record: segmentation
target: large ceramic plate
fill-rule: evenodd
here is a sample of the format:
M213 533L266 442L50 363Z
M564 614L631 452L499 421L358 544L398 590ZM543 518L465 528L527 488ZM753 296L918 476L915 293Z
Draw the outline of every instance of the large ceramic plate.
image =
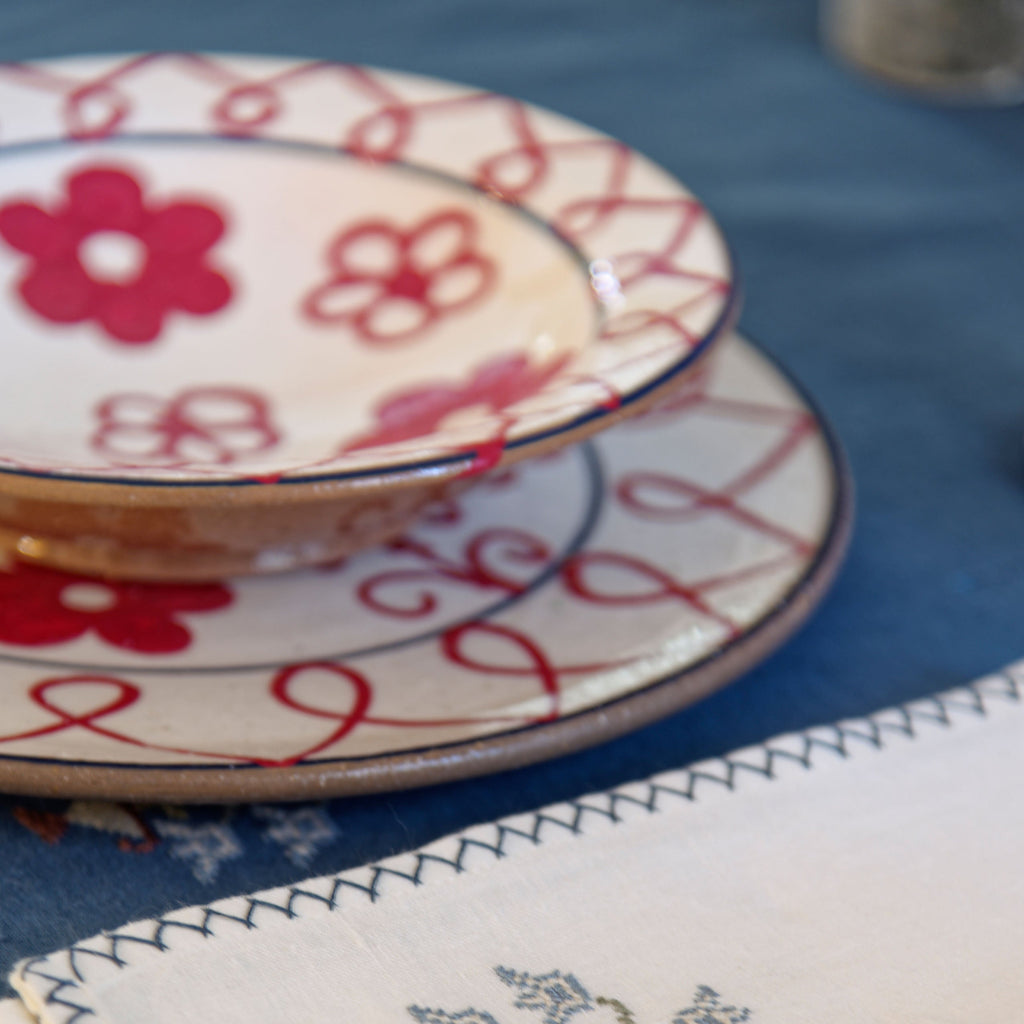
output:
M299 60L186 54L149 54L0 66L0 282L6 298L0 309L6 388L0 411L0 481L46 477L67 481L141 481L148 485L300 483L386 473L453 474L475 454L477 470L554 437L569 439L594 431L691 367L733 316L735 292L726 244L700 202L669 174L615 139L549 112L482 90L381 70Z
M591 441L486 480L456 503L438 506L401 541L331 567L283 576L192 586L98 583L32 566L10 566L0 577L0 787L24 793L186 801L297 798L421 785L528 763L603 740L671 713L730 681L773 649L802 622L824 592L840 561L849 525L850 490L837 448L818 415L778 368L747 343L735 337L671 400Z

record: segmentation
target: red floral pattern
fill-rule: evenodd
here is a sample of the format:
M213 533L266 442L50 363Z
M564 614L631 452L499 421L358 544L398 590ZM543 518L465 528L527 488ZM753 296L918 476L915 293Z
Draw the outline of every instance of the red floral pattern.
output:
M186 389L168 399L146 394L124 393L111 396L101 402L96 409L98 425L92 439L92 447L119 465L152 464L164 465L209 464L229 464L241 457L272 449L281 438L272 421L269 404L265 398L251 391L233 387L202 387Z
M565 367L570 358L569 354L564 354L545 364L533 365L523 353L495 357L479 368L465 384L436 383L424 385L394 395L384 400L376 409L377 428L345 446L346 452L404 442L428 435L438 430L447 417L464 409L480 407L487 413L499 416L515 404L535 394ZM499 422L493 441L503 439L508 423Z
M366 221L345 229L331 244L326 257L332 275L308 295L303 306L306 315L317 322L348 325L364 341L372 343L395 342L412 339L441 318L478 302L490 289L497 274L493 262L477 252L477 226L468 213L461 210L443 210L428 217L406 232L383 220Z
M120 167L92 166L77 171L67 181L67 197L49 210L22 199L0 205L0 236L9 246L29 257L29 265L16 287L24 303L38 315L54 323L69 324L93 321L111 338L125 344L145 344L158 338L167 315L176 309L195 315L209 315L225 307L231 296L231 285L223 274L205 263L206 253L225 232L224 216L210 205L193 202L146 203L139 179ZM138 248L139 255L123 274L109 275L91 264L88 247L101 237Z
M0 643L36 647L71 641L91 631L107 643L123 649L148 654L162 654L185 650L193 640L189 629L178 620L180 613L213 611L232 604L232 591L219 584L147 584L98 580L18 562L0 573ZM77 600L72 587L80 587L89 601Z
M74 137L114 137L149 109L151 68L179 75L197 101L192 130L273 139L294 138L294 112L323 86L338 88L338 105L330 104L330 139L369 160L408 160L471 182L486 192L525 207L566 234L587 258L608 257L626 304L606 321L605 338L614 337L623 359L605 375L614 386L619 368L647 355L649 337L682 356L723 304L729 286L722 280L710 283L706 298L698 281L726 273L707 253L707 218L686 195L670 195L645 172L642 160L619 143L583 134L562 140L538 112L515 101L476 92L421 94L384 74L318 62L267 68L173 53L110 61L94 69L60 66L7 69L0 77L22 77L26 91L52 94L61 132ZM541 620L508 616L504 625L470 621L421 646L423 658L443 659L445 674L462 670L471 685L480 672L510 684L532 680L551 702L504 721L471 707L472 736L483 735L483 722L518 728L558 708L557 697L574 673L585 677L600 666L583 664ZM83 730L127 750L135 761L143 748L160 749L161 736L116 717L135 700L151 712L168 692L164 677L130 682L82 674L32 682L10 707L31 714L19 728L55 738L59 757L61 742L73 749L73 734ZM294 667L258 675L252 700L271 698L290 724L305 715L315 728L270 762L227 744L208 758L270 765L292 763L307 749L321 750L334 729L372 727L431 729L442 723L421 718L419 709L395 701L388 719L389 679L382 662L380 676L366 678L380 704L370 714L341 665L335 692L309 685ZM621 530L622 553L635 560L629 564L576 560L569 573L553 580L568 607L582 599L593 605L687 602L693 615L700 610L687 598L772 571L773 560L739 567L734 573L694 581L632 544L633 530ZM625 515L640 517L633 525L642 538L643 521L679 522L695 514L735 521L736 486L687 478L686 446L678 447L679 466L656 459L631 467L648 475L628 482L612 480L606 496ZM382 404L379 432L409 437L473 403L457 400L473 384L462 379L426 389L438 392L402 410L398 395ZM321 310L340 322L383 294L381 320L388 311L387 283L396 281L393 263L386 273L367 265L368 279L332 294L342 309L325 302ZM700 410L770 426L768 413L724 405L700 390L674 411L681 417ZM444 144L453 119L487 118L479 149L467 154ZM436 568L447 584L463 566L458 549ZM633 430L658 428L673 413L665 408ZM382 597L395 611L412 591L396 595L391 582ZM498 397L488 405L501 427L509 406ZM804 557L796 549L782 553L799 569ZM499 572L497 585L514 584L520 576ZM433 741L429 731L399 748ZM464 586L478 587L477 576L466 573ZM781 464L773 458L764 463L772 475ZM670 230L648 233L653 220ZM662 442L652 436L651 451L656 455ZM349 753L343 742L330 756ZM18 737L0 736L0 748ZM230 614L219 618L230 631ZM581 593L566 586L571 577ZM400 260L400 246L388 250Z

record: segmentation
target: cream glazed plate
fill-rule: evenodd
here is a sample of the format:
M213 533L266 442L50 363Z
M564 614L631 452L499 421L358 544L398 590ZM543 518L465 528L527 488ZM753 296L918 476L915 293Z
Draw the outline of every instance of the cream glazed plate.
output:
M668 173L615 139L551 113L490 92L377 69L286 59L160 53L0 65L0 342L7 386L0 412L0 541L34 562L139 579L282 569L344 554L404 525L444 484L581 439L641 408L653 393L686 375L735 317L736 296L727 244L700 202Z
M277 576L199 584L106 583L27 564L10 564L0 575L0 786L7 791L61 796L186 801L302 798L416 786L529 763L593 744L669 714L728 682L770 652L804 620L834 577L849 533L851 495L842 457L824 423L793 383L756 348L734 336L670 399L590 441L497 473L457 499L438 503L399 540L332 566Z

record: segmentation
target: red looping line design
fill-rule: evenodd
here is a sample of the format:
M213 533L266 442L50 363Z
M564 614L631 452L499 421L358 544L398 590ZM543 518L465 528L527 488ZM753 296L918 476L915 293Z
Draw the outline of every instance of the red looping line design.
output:
M528 723L535 724L556 720L561 714L561 681L564 677L578 675L591 675L628 665L629 661L624 659L587 663L555 664L540 644L525 633L503 624L489 621L475 621L453 628L441 636L441 648L446 658L455 665L482 674L513 679L534 678L550 702L549 710L530 719ZM498 640L512 653L518 654L520 664L490 661L470 652L469 645L484 637L494 640ZM482 718L473 721L498 722L507 720L502 718Z
M276 703L298 714L335 723L323 738L296 753L280 758L257 758L230 752L189 748L149 742L98 723L136 704L142 692L137 685L112 676L87 674L47 679L36 684L28 691L31 702L55 718L50 724L0 737L0 745L79 728L121 744L154 751L279 769L299 764L340 742L361 724L411 728L525 723L523 717L502 715L467 718L395 718L371 716L369 712L373 697L372 684L360 673L344 665L327 662L307 662L287 666L276 673L270 683L269 695ZM516 677L535 676L551 700L551 710L527 722L546 721L558 716L558 674L541 651L527 637L502 627L473 622L446 635L441 644L453 663L482 672ZM344 711L328 708L297 698L292 690L299 677L308 671L326 672L337 678L347 688L351 703ZM492 665L470 657L463 648L467 637L483 633L500 636L528 656L527 666ZM56 698L59 691L96 684L113 688L113 695L85 712L70 712Z
M312 75L332 75L369 102L371 111L340 133L337 143L372 161L414 158L417 134L428 118L457 116L463 111L493 109L511 134L511 145L482 156L468 172L477 184L499 200L526 204L535 200L559 169L585 157L595 192L554 210L549 219L574 242L609 228L617 218L657 212L668 231L650 250L611 254L622 291L674 278L688 284L687 299L668 309L631 308L626 315L609 314L604 337L619 338L666 328L671 338L664 351L684 351L696 341L683 316L728 291L728 283L685 267L686 248L704 215L698 203L684 197L669 200L636 195L630 181L638 157L615 140L547 141L541 138L525 105L484 92L409 104L370 71L315 61L260 78L242 75L217 60L187 55L153 55L131 60L89 81L75 81L24 65L8 65L0 71L65 96L67 130L72 136L96 138L116 133L131 115L133 102L122 86L141 69L154 62L175 61L220 90L210 108L213 124L224 133L257 134L289 113L282 84ZM789 545L791 553L730 574L684 583L640 558L614 552L585 552L568 561L561 580L578 599L610 606L679 601L738 635L739 628L714 612L705 599L710 590L761 574L811 550L810 544L743 508L740 497L778 469L816 427L812 416L787 410L706 396L707 372L700 372L681 394L651 414L650 421L697 411L785 427L787 436L764 459L725 486L711 489L674 475L639 472L617 482L617 497L631 514L657 520L702 514L725 515ZM371 716L373 682L344 665L314 662L287 666L269 680L267 697L290 713L328 723L325 735L310 747L284 759L258 761L237 753L184 750L148 743L101 724L140 700L140 688L110 676L81 675L41 681L29 693L32 701L54 719L50 724L0 739L4 743L81 728L121 743L199 757L272 767L293 764L324 751L367 723L405 728L524 720L506 715L452 720ZM493 530L476 536L456 559L446 559L421 542L406 540L404 550L421 559L423 567L378 574L360 594L380 614L410 618L428 614L439 600L434 584L490 588L514 595L525 586L496 559L503 552L505 562L540 567L550 556L541 540L516 530ZM551 705L535 722L558 717L561 679L615 667L611 664L557 664L537 638L495 622L474 622L449 630L440 640L441 651L452 666L495 677L534 680ZM295 695L303 672L331 672L350 699L343 711L318 705ZM62 688L87 684L114 687L91 711L72 713L61 706ZM499 458L509 424L504 419L500 437L477 458L485 469ZM599 584L595 573L623 573L633 589L617 591ZM394 590L422 586L411 606L396 599ZM492 660L481 651L506 650L508 659ZM619 401L610 387L607 402Z
M783 553L752 566L696 581L681 582L642 560L610 552L584 552L566 566L562 576L570 591L585 600L608 605L641 604L675 598L727 628L731 637L741 635L741 626L715 610L706 598L713 591L763 576L798 561L813 557L816 544L742 503L743 497L782 467L808 438L816 435L819 427L813 415L805 410L780 407L709 395L714 373L705 367L678 393L667 398L633 426L642 430L648 421L661 422L698 414L780 428L783 434L753 465L714 489L675 474L640 469L624 474L614 483L614 494L622 507L637 518L663 522L686 522L711 515L726 518L744 528L784 545ZM625 593L595 588L588 573L597 566L614 569L654 584L653 588Z
M146 749L202 758L254 764L263 767L287 767L301 762L340 741L361 723L369 720L367 714L372 698L372 686L362 675L345 666L329 663L310 662L291 665L277 672L270 683L270 695L274 701L303 715L335 722L335 726L323 739L295 754L279 759L252 758L241 754L179 747L149 742L98 724L100 720L115 715L136 703L142 694L140 688L134 684L112 676L87 674L47 679L36 684L29 690L29 698L34 704L55 717L56 721L42 727L0 737L0 744L35 738L71 729L82 729L119 743ZM296 698L290 691L297 677L309 670L325 671L341 679L350 690L352 704L346 711L338 711L315 706ZM111 687L116 691L110 699L85 712L74 713L65 709L55 697L58 691L96 684Z
M446 581L478 588L495 588L510 594L521 593L527 585L502 573L493 562L499 557L530 567L542 568L551 558L550 549L540 538L513 528L494 528L483 531L471 538L464 548L461 562L446 559L428 545L409 537L392 542L392 549L416 556L425 564L422 568L391 570L369 577L360 584L356 594L363 605L376 613L399 618L422 618L435 612L441 600L434 586ZM403 588L410 585L423 587L414 594L415 604L403 604L388 599L387 591L396 587Z
M249 82L233 86L219 99L212 111L214 120L229 134L248 134L274 120L281 113L282 105L280 98L271 85L265 82Z
M18 733L0 736L0 744L39 737L74 728L81 728L104 737L138 746L147 746L142 742L97 725L97 721L131 706L139 699L140 689L135 685L111 676L85 674L43 680L32 686L28 693L30 700L36 705L54 716L56 721L48 725ZM98 684L113 688L115 693L109 700L90 711L77 714L66 711L52 698L56 691L85 684L93 685Z
M744 413L749 417L768 419L784 427L783 436L757 463L720 487L711 489L676 475L639 470L626 474L616 482L615 493L622 506L638 517L656 521L680 522L712 512L721 514L746 527L789 546L794 556L808 557L813 553L814 544L787 528L744 506L739 499L782 466L805 440L816 434L818 427L815 418L807 412L775 409L748 403L710 399L698 391L681 396L673 411L679 416L699 410L719 412L726 406L733 414Z
M376 110L354 122L347 131L343 144L347 150L365 159L384 162L392 162L403 157L413 139L416 123L431 115L452 113L468 107L495 106L501 114L513 108L512 121L523 105L496 94L481 92L474 92L450 98L408 104L393 93L382 99L382 105Z
M813 546L797 534L740 505L731 489L712 490L698 486L682 478L661 473L635 472L623 476L616 485L616 496L623 506L640 518L666 522L678 522L693 519L710 512L720 513L749 528L787 544L797 553L804 555L811 553Z
M284 706L303 714L336 722L336 727L322 740L299 754L285 760L273 762L255 761L259 764L281 766L296 764L340 741L362 722L367 720L367 715L372 699L372 688L370 683L359 673L345 666L332 663L303 663L290 666L278 672L272 681L270 691L275 700ZM316 707L293 697L290 687L299 675L311 669L329 672L346 681L351 688L352 704L348 711L338 712Z
M679 600L699 614L724 628L728 638L733 639L741 635L742 630L735 622L718 612L707 602L699 589L681 582L659 568L635 557L616 552L584 551L570 558L562 568L562 579L569 592L580 599L595 604L620 607L650 604L668 600ZM592 574L596 568L612 569L649 585L647 590L617 591L600 588L593 583Z
M441 637L441 647L446 658L454 664L478 673L511 677L533 677L539 682L542 691L549 698L549 710L535 719L537 723L557 720L560 712L560 697L559 674L539 645L526 635L509 627L489 622L474 622L450 630ZM472 656L468 650L468 642L472 637L486 636L500 639L527 659L525 665L494 664Z
M406 147L412 135L414 120L413 111L405 104L397 102L382 107L352 127L347 134L344 141L345 148L363 159L382 162L390 162L396 160Z
M71 137L79 139L95 139L107 137L113 134L131 112L131 99L117 90L116 81L155 61L157 55L144 55L132 59L96 79L75 85L67 93L65 99L65 112ZM106 118L90 126L86 106L91 106L94 110L104 104L107 108Z
M549 175L553 159L587 157L607 158L607 176L601 187L608 196L621 196L626 187L632 155L627 145L612 139L582 140L566 142L542 142L534 131L526 109L513 101L508 101L508 119L513 134L522 141L518 144L484 159L477 165L476 180L479 187L508 202L519 203L542 187ZM527 168L527 173L517 181L511 180L507 167L517 168ZM557 221L556 228L565 229Z
M77 139L99 139L113 134L130 112L131 108L128 100L120 94L106 82L98 81L74 90L65 98L65 109L69 124L71 136ZM107 117L97 124L89 125L84 111L88 104L95 107L107 106Z

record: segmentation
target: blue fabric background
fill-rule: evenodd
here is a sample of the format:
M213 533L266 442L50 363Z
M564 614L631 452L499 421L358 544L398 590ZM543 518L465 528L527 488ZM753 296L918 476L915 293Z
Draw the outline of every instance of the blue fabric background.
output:
M1021 255L1024 250L1024 110L941 109L885 92L846 73L821 52L812 0L635 0L628 4L572 0L378 0L374 2L180 0L162 5L114 0L5 0L0 6L0 60L86 52L181 48L316 56L418 71L518 95L605 129L669 167L709 203L733 241L746 284L745 329L785 362L819 398L848 447L859 487L859 524L844 575L812 623L780 653L730 688L691 710L599 749L497 778L384 797L340 801L310 809L323 833L318 848L304 859L269 837L266 816L250 808L190 810L189 821L233 837L240 851L204 883L171 841L145 853L121 852L110 834L75 826L50 845L18 821L16 809L60 813L63 804L0 799L0 966L140 916L373 860L475 822L608 786L822 721L866 712L955 684L1024 655L1024 503L1021 438L1024 433L1024 354Z

